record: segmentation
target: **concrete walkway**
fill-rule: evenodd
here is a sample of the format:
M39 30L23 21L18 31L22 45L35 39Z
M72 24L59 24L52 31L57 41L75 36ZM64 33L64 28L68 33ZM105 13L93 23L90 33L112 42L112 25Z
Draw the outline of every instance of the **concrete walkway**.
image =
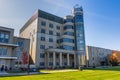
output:
M8 73L4 71L0 71L0 75L4 75L8 74Z
M43 73L51 73L64 72L69 72L74 71L78 71L78 69L74 69L76 70L53 70L49 71L51 70L46 71L48 70L43 71Z
M40 74L40 72L30 72L29 74L27 73L6 73L2 72L1 71L0 76L20 76L29 75Z

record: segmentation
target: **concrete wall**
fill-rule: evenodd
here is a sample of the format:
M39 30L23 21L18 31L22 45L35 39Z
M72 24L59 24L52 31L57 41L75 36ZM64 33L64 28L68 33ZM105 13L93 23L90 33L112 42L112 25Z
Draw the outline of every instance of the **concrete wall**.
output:
M90 46L87 46L86 48L87 62L87 66L101 66L101 62L100 64L101 60L99 60L103 57L104 59L104 57L107 58L108 58L108 55L112 53L113 50L103 48Z

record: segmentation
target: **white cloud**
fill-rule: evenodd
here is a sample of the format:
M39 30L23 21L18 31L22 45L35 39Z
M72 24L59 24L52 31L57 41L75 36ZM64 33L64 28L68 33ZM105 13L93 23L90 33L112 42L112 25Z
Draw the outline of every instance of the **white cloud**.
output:
M70 9L70 5L69 5L64 1L66 0L45 0L46 2L56 6L56 7L67 8L65 9Z

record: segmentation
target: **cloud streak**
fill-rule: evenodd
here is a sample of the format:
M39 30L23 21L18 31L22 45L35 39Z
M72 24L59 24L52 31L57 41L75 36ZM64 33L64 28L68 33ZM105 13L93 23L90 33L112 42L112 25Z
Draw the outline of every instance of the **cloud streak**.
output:
M70 5L69 5L63 0L44 0L48 3L54 5L54 6L63 8L70 9Z

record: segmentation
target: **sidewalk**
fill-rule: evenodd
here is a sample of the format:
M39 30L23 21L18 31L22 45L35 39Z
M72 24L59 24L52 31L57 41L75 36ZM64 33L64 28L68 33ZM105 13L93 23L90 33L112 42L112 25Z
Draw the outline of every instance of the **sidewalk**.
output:
M4 76L2 77L9 76L20 76L29 75L40 74L40 72L30 72L29 74L27 73L12 73L0 72L0 76Z

